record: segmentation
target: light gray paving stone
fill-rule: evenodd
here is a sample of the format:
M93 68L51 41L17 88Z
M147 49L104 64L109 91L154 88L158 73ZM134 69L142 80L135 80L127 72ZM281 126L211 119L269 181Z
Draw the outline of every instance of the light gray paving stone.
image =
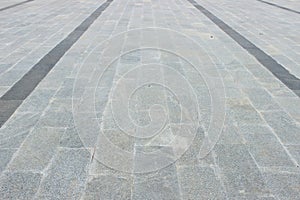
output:
M89 200L104 199L127 200L131 199L132 179L127 177L122 177L111 175L101 175L94 177L90 177L87 184L84 195L83 195L82 199Z
M59 112L53 111L47 111L41 118L37 125L37 126L42 127L46 126L51 127L69 127L72 123L72 119L73 117L72 112L68 111L67 112L57 111Z
M86 179L87 179L87 166L91 158L89 152L85 149L61 149L54 158L50 164L46 172L45 176L41 182L38 192L35 197L37 199L79 199L83 192Z
M262 133L264 134L252 132L254 133L252 134L248 134L244 136L246 141L246 145L248 146L249 150L249 151L258 164L259 166L264 167L281 166L291 167L295 166L290 157L285 150L273 133L269 130L266 132ZM255 130L255 128L250 126L249 129Z
M133 152L134 146L135 137L131 136L124 132L119 129L116 130L107 130L103 131L104 134L112 144L123 150L130 152Z
M217 165L219 166L222 180L224 182L225 188L229 198L233 198L237 195L242 194L240 193L262 195L268 192L262 175L257 167L255 162L249 153L245 145L236 144L234 145L216 145L215 149Z
M241 89L233 87L226 87L225 85L225 89L226 97L229 98L240 98L242 96Z
M269 171L270 172L266 172L263 174L267 184L270 189L274 195L275 195L280 199L286 200L289 199L296 199L299 197L300 193L299 184L300 186L300 178L298 172L297 174L291 173L286 173L284 172L280 173Z
M227 102L227 111L226 113L234 119L238 125L253 124L261 124L264 122L263 121L259 114L253 107L247 99L229 99L225 102Z
M15 200L13 199L28 200L33 199L34 195L37 191L39 186L42 175L37 173L27 172L16 172L12 173L8 172L10 173L4 173L0 178L0 193L1 199L6 200Z
M33 130L23 143L15 156L8 166L8 170L13 171L24 171L28 170L37 171L42 171L49 163L51 159L54 155L57 147L59 143L60 138L63 134L65 130L64 129L46 128L38 128Z
M176 159L176 165L177 167L182 166L198 166L198 165L202 166L206 166L213 165L214 163L213 158L211 153L209 154L204 158L199 158L199 154L200 148L203 144L204 138L204 132L202 128L198 128L198 130L194 137L193 141L187 150L177 161Z
M179 167L178 172L178 176L180 187L181 193L181 198L184 199L226 199L226 195L222 187L220 182L215 175L214 171L213 169L208 167L192 166L186 166L184 167Z
M288 114L282 111L277 111L279 112L266 112L262 113L264 117L268 124L272 127L274 131L278 136L284 144L299 144L300 138L300 133L299 135L300 130L300 126L297 124L295 122Z
M54 95L55 91L56 90L46 89L40 89L42 90L37 90L32 93L21 105L18 110L21 112L40 112L44 110L48 105L52 96Z
M18 148L28 134L31 130L33 126L37 123L40 116L38 113L16 113L15 115L10 118L8 122L0 129L0 147L3 148Z
M7 69L11 67L11 64L4 63L0 63L0 74L1 74L7 70Z
M94 156L94 158L91 163L90 166L89 170L89 174L93 176L102 175L113 175L118 177L118 176L122 177L126 177L131 174L129 173L115 169L105 163L101 162L101 160L96 157L98 156Z
M247 95L257 110L264 110L268 111L273 110L279 110L281 109L278 104L274 101L274 99L271 95L267 93L267 91L261 88L250 88L246 89L243 89L243 90Z
M25 71L23 70L12 70L8 71L4 73L0 76L0 86L11 86L22 77L25 73Z
M296 159L296 160L298 164L299 165L300 163L300 145L288 145L287 148L289 152L290 152L294 159ZM299 167L300 167L300 166L297 166Z
M0 173L2 173L2 172L6 167L7 165L10 161L13 155L16 151L18 149L0 149Z
M73 133L74 122L64 122L71 112L68 101L63 102L66 98L71 99L71 84L67 83L66 77L75 77L80 64L88 54L91 49L113 34L133 28L156 26L180 31L195 40L208 53L198 56L205 64L211 57L221 70L226 89L227 98L236 98L238 103L229 104L230 125L242 130L229 132L218 142L225 145L240 144L238 134L242 134L253 146L253 150L246 145L241 148L249 150L257 163L266 166L273 166L277 159L261 160L264 156L269 157L269 150L278 153L278 164L282 165L285 159L276 140L268 134L256 127L265 123L257 110L274 110L270 98L252 90L261 90L267 89L270 94L279 97L297 97L261 66L257 66L258 62L206 18L200 14L193 6L186 1L169 0L156 2L146 0L142 2L132 1L126 2L114 1L108 9L65 55L37 88L60 90L42 119L44 125L56 127L72 126L60 141L60 146L71 148L81 148L79 133ZM99 2L64 1L53 4L43 0L31 2L21 7L14 8L14 15L23 17L12 18L7 15L0 17L1 25L4 29L0 34L2 44L0 53L3 60L9 67L25 55L29 55L24 61L27 65L28 57L37 60L51 49L93 11ZM297 52L298 30L298 24L290 13L256 1L249 1L235 0L235 6L228 0L212 0L199 2L243 35L260 48L268 53L292 72L297 72L295 63L299 60ZM272 195L262 191L256 194L252 177L258 176L256 168L252 168L252 163L248 169L239 156L249 158L248 152L240 149L241 155L225 157L230 167L221 167L221 176L217 170L218 177L225 178L225 186L232 184L231 191L236 193L227 199L273 199ZM143 50L132 54L128 54L122 59L122 63L128 63L117 67L125 71L144 61L155 61L160 60L182 73L189 66L183 65L170 55L143 54ZM117 173L112 176L110 171L98 166L96 171L101 175L93 177L90 181L89 191L91 198L98 199L99 195L111 195L105 192L100 194L96 191L99 186L104 192L112 189L100 187L104 185L123 183L120 179L122 173ZM31 129L25 126L12 126L0 130L0 147L19 147ZM296 144L298 130L293 123L284 124L285 120L279 119L273 126L277 135L284 133L281 139L286 144ZM205 91L199 89L203 81L190 76L194 87L199 86L196 91L201 104L202 121L206 124L209 119L209 96ZM86 81L81 82L82 89L85 84L96 85L97 76L91 76L93 67L99 67L101 71L103 67L97 60L93 59L97 65L85 67L79 76ZM182 158L187 168L198 163L195 159L201 140L197 140ZM87 138L95 141L95 124L89 116L83 116L79 123L87 133ZM109 91L115 74L111 70L99 84ZM175 44L180 38L169 38L175 42L169 42L168 38L158 38L159 42L166 43L166 47L181 49L183 43ZM210 177L214 174L211 168L200 172L205 178L196 181L201 181L208 177L208 183L217 184L218 180ZM140 34L133 42L147 44L150 40L147 34ZM107 100L96 102L98 107L98 118L101 119ZM50 179L59 173L45 174L45 180L52 180L60 186L60 181L69 181L69 179ZM241 125L252 124L258 135L246 132ZM117 135L111 137L125 149L127 142ZM246 97L240 89L250 90L248 98L252 101L246 103L239 99ZM233 166L237 173L231 171L229 162L235 163L235 156L240 167ZM297 6L295 2L278 0L286 6ZM12 70L19 69L29 69L29 65L23 66L23 61ZM250 187L244 193L239 184L233 184L241 182ZM287 111L294 113L298 110L291 105L286 107ZM200 187L201 194L209 196L214 195ZM200 166L210 166L211 156L208 162L200 162ZM113 121L105 111L104 115L109 123ZM296 153L288 146L290 153L298 160ZM65 197L54 190L49 190L58 195L57 199ZM286 192L282 196L288 199L293 197ZM42 43L42 47L33 52L28 53ZM95 53L92 57L101 60L99 54ZM147 122L141 115L136 115L137 120L141 119ZM113 159L117 158L107 152L103 152ZM191 57L195 56L194 49L190 49ZM125 50L136 44L126 44ZM151 105L151 98L145 97L146 101ZM177 109L174 105L174 116L177 117ZM68 198L72 199L79 198L78 194ZM21 107L26 107L30 112L30 104ZM265 154L261 154L261 150L268 150ZM166 172L173 176L177 172ZM53 169L56 164L51 164L49 168ZM232 151L240 152L234 146ZM216 191L221 188L209 187ZM287 167L286 171L292 172L291 168ZM29 126L31 127L37 122L33 119L28 119L36 122ZM260 186L260 177L256 184ZM77 98L81 97L80 91L76 97ZM40 105L36 106L40 113ZM91 143L90 147L94 147L95 143ZM0 73L4 70L0 66ZM151 95L158 94L151 91ZM110 48L114 51L119 48ZM87 109L92 105L87 104ZM189 162L190 158L195 162ZM233 181L227 181L230 177ZM275 21L278 26L274 26ZM10 83L15 81L10 79ZM70 158L66 156L64 160Z
M266 78L264 79L260 79L260 82L263 87L264 87L272 94L276 97L297 97L297 95L290 90L288 90L286 86L278 80L277 80L273 78Z
M73 111L72 108L74 105L74 108L78 101L79 100L65 99L60 99L52 98L48 108L47 109L48 111L57 112L71 112Z
M173 156L173 152L170 147L156 147L136 146L135 154L134 175L134 183L133 190L132 199L180 199L179 187L177 178L176 167L174 162L170 162ZM157 165L152 165L153 163L150 164L151 168L148 167L151 160L149 160L144 156L154 151L153 156L158 156L154 158ZM160 153L156 153L156 151L160 151ZM151 172L146 172L149 170Z
M96 113L77 113L73 112L75 117L73 119L70 126L69 127L73 129L75 128L80 139L84 146L88 148L94 148L96 144L97 140L97 138L101 130L101 119L96 118Z
M239 130L239 127L235 126L232 124L230 124L230 120L228 119L226 120L228 121L224 123L229 125L223 125L223 129L218 141L218 144L244 144L245 142L245 141L242 136L242 135Z
M2 87L0 87L0 97L4 95L9 88L10 87L4 86Z
M278 97L274 99L279 102L282 106L296 121L300 122L300 99L297 97Z
M19 148L21 144L27 136L29 134L30 130L25 130L23 131L13 132L12 135L9 135L1 136L0 145L1 148Z
M171 165L167 167L151 173L143 174L135 174L134 177L134 185L132 199L138 200L143 199L180 199L180 196L178 183L175 165Z
M70 127L69 129L68 127L61 137L59 144L60 147L76 148L80 148L84 147L83 142L82 142L77 130L75 127Z

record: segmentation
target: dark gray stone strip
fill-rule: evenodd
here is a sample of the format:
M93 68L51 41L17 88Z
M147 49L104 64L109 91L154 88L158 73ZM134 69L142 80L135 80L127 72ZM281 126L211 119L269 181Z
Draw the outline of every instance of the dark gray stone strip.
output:
M64 55L84 33L91 25L101 14L110 4L114 0L108 0L100 6L88 17L77 27L63 40L58 44L36 64L17 82L0 98L0 128L6 122L19 106L36 87L40 82L50 71L56 64Z
M274 6L278 8L284 9L284 10L292 12L298 14L300 14L300 12L286 7L281 6L277 4L269 2L262 0L256 0L258 1L269 5Z
M35 0L29 0L25 1L15 4L2 8L0 8L0 11L8 10L8 9L16 7L20 5L34 1Z
M222 30L242 47L246 50L253 56L266 68L276 77L290 89L297 95L300 97L300 95L298 91L300 90L300 79L293 75L286 69L269 55L259 48L254 44L247 39L224 22L209 11L199 4L193 0L188 0L192 5L200 11L207 17Z
M0 127L7 121L14 112L20 105L22 102L23 101L13 100L8 101L4 100L0 100Z

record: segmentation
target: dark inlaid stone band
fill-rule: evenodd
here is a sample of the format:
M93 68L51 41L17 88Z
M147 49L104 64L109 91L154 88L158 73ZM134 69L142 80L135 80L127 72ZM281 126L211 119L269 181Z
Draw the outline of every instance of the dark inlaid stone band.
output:
M281 6L277 4L269 2L262 0L256 0L258 1L269 5L274 6L278 8L284 9L284 10L292 12L298 14L300 14L300 12L286 7Z
M253 56L266 68L276 77L290 89L297 95L300 97L300 79L291 74L290 72L270 56L247 39L224 22L202 6L193 0L188 0L192 5L200 11L207 17L222 30L242 47L246 50Z
M19 6L20 5L34 1L35 0L29 0L25 1L15 4L2 8L0 8L0 11L8 10L8 9Z
M36 64L17 82L0 98L0 127L6 122L19 106L22 102L35 88L40 82L49 72L63 56L84 33L91 25L101 14L110 4L114 0L108 0L100 6L88 17L77 27L63 40L58 44Z

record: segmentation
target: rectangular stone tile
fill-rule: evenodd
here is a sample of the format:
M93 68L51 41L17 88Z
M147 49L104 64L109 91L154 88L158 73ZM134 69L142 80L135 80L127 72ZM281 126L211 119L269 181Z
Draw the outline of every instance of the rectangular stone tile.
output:
M264 122L263 121L259 114L253 107L247 99L228 99L226 103L227 103L227 112L226 110L227 115L232 116L232 117L238 125L253 124L261 124Z
M300 125L295 123L295 121L286 113L282 111L279 111L275 112L262 112L263 116L269 125L272 127L274 131L278 136L284 144L300 144Z
M4 87L0 87L0 97L4 95L9 88L9 86L2 86Z
M36 196L36 199L79 199L83 192L84 187L87 177L87 166L90 160L90 153L85 149L60 149L55 157L50 164L41 183L39 190Z
M11 199L26 200L33 199L36 192L37 192L40 182L42 175L42 174L35 173L29 172L18 172L12 173L8 172L10 173L4 173L0 178L0 195L1 199Z
M14 135L8 136L10 135L1 135L0 138L0 147L3 148L19 148L21 144L30 132L30 130L25 130L12 134Z
M2 172L6 167L7 165L10 161L13 155L16 151L18 149L0 149L0 173L2 173Z
M300 164L300 145L288 145L287 148L290 153L293 157L298 163L299 166Z
M68 74L69 73L59 70L52 70L54 71L50 71L47 75L39 84L37 88L58 89L62 84L65 78Z
M136 148L134 171L139 173L134 173L134 185L132 199L180 199L179 186L178 184L176 167L174 163L172 165L172 160L170 160L173 155L171 149L167 147L144 147L140 146ZM154 150L155 153L151 154ZM156 151L160 151L159 153Z
M179 187L178 185L177 174L175 165L171 165L165 168L160 169L154 172L143 174L135 174L134 177L134 185L132 199L136 200L149 199L180 199Z
M25 73L25 71L23 70L12 70L8 71L4 73L0 76L0 86L11 86L22 77Z
M288 90L286 86L278 80L277 80L273 78L267 78L263 79L260 79L260 81L261 85L267 89L270 93L277 97L297 97L297 95L293 92L290 90Z
M178 176L180 187L181 193L181 198L184 199L226 199L226 195L221 185L220 180L216 177L213 169L208 167L192 166L188 166L184 167L179 167L178 172Z
M88 79L80 79L66 79L62 86L60 88L55 96L55 98L65 99L70 98L80 98L83 94L85 89L85 85L87 84L88 80ZM82 82L86 83L84 85L80 83Z
M177 167L182 166L199 166L197 165L206 166L213 165L214 163L213 158L211 153L209 154L204 158L199 158L199 152L204 140L205 134L204 136L204 131L202 128L198 128L197 132L194 137L192 142L189 147L183 154L183 155L179 157L176 161L176 165ZM183 133L178 133L181 134Z
M278 97L274 99L279 102L282 106L296 121L300 122L300 101L299 97L294 97L296 98L290 97Z
M117 146L119 148L125 151L132 152L133 152L135 139L133 136L131 136L124 132L119 129L117 130L113 130L113 129L111 130L103 130L103 133L106 137L112 144Z
M132 179L127 177L122 177L111 175L100 175L98 176L89 178L83 197L81 198L85 200L104 199L127 200L131 199Z
M268 192L265 185L263 178L259 170L251 156L248 151L245 145L236 144L234 145L216 145L215 150L217 163L220 168L220 176L221 176L225 186L225 188L229 198L232 198L242 193L259 195Z
M243 89L243 90L248 96L255 107L256 109L261 110L267 110L265 111L273 110L277 110L281 109L277 103L275 102L273 97L265 90L261 88L246 88L248 89Z
M84 146L90 148L94 148L97 143L97 139L100 133L101 129L101 119L95 118L97 117L96 113L75 113L74 111L73 116L72 125L68 126L73 129L75 128L80 139Z
M15 113L8 121L0 130L0 147L3 148L18 148L28 134L31 130L31 129L37 122L40 116L38 113Z
M292 173L267 171L267 172L262 173L266 181L267 186L269 187L272 193L278 197L278 199L287 200L294 199L298 199L300 195L300 174L298 173Z
M49 103L52 96L54 95L55 91L56 90L46 89L43 89L34 91L33 92L29 97L28 96L19 108L18 111L23 112L40 112L44 110L47 106Z
M262 133L257 132L253 132L253 134L244 134L244 135L249 151L260 167L265 167L280 166L293 167L294 165L290 157L285 150L273 133L272 133L270 129L264 129L266 130ZM249 126L241 128L244 129L254 130L258 127L250 126Z
M73 105L77 104L78 100L66 99L58 99L54 97L54 98L51 99L51 102L48 108L46 109L54 112L72 112L72 109Z
M234 81L240 89L241 88L257 88L261 87L256 79L255 80L253 76L250 72L246 71L241 70L237 71L233 71L231 74L233 77Z
M72 123L73 114L70 111L66 112L58 111L60 112L48 110L41 118L37 126L42 127L46 126L51 127L69 127Z
M46 128L36 128L27 137L14 158L10 163L7 170L16 171L22 171L26 170L41 171L48 165L51 159L54 155L57 149L58 143L59 145L60 138L63 134L65 130L64 129Z
M231 123L229 118L225 123L227 124L223 126L223 129L221 135L219 137L218 144L243 144L245 142L243 138L242 134L239 130L239 127L235 126L232 124Z
M69 129L68 127L61 137L59 144L60 147L76 148L80 148L84 147L83 142L82 142L77 130L75 127L70 127Z
M225 86L226 99L227 98L240 98L242 96L241 89L233 87L227 87Z

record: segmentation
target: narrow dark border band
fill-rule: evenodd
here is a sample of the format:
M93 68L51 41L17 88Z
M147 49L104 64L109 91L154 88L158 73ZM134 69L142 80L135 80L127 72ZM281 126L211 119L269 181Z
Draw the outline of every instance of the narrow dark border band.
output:
M300 79L291 74L290 72L270 56L247 39L224 22L209 11L199 4L193 0L188 0L193 6L201 12L207 17L223 31L235 41L243 48L248 51L248 53L255 57L257 61L263 65L266 68L276 77L290 89L297 95L300 97Z
M8 9L19 6L20 5L34 1L35 0L29 0L25 1L15 4L2 8L0 8L0 11L8 10Z
M36 64L17 82L0 98L0 127L4 124L27 97L36 87L41 81L64 55L78 40L86 31L101 14L110 4L114 0L108 0L100 6L88 17L77 27L63 40L58 44Z
M281 9L291 12L298 14L300 14L300 12L286 7L281 6L277 4L269 2L262 0L256 0L258 1L269 5L274 6Z

